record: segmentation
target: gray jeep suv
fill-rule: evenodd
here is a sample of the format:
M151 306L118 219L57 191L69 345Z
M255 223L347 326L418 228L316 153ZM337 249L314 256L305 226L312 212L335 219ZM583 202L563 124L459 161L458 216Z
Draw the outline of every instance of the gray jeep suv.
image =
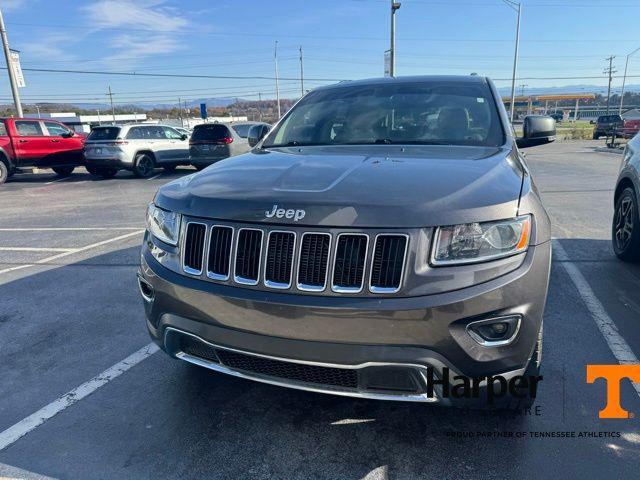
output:
M148 210L139 281L151 337L168 355L215 371L272 384L318 392L377 399L431 402L447 405L493 405L519 408L533 403L541 358L542 324L551 257L549 220L527 167L513 137L506 113L493 84L487 78L473 77L413 77L346 82L314 90L303 97L249 153L218 162L206 170L163 185Z

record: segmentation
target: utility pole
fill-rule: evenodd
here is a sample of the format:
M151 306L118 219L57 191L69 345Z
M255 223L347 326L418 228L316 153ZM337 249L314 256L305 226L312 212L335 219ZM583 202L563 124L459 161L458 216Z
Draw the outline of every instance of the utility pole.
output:
M303 62L303 53L302 46L300 46L299 49L300 70L301 93L301 96L304 96L304 83Z
M640 51L640 47L629 53L626 57L625 68L624 72L623 81L620 98L619 114L621 115L622 114L623 102L624 93L626 82L626 80L628 65L630 57L639 51Z
M395 29L396 25L395 20L395 14L397 10L401 7L401 3L391 0L391 21L390 44L390 76L393 77L395 76Z
M515 85L517 73L520 31L522 7L522 4L511 0L502 0L505 4L517 12L517 21L515 45L512 78L510 112L510 120L513 124L515 108Z
M184 127L184 124L182 110L182 101L180 97L178 99L178 110L179 116L181 123L181 127L185 128Z
M529 86L528 85L528 84L522 84L518 85L521 87L521 96L524 97L525 90L525 87Z
M612 62L615 57L616 56L611 56L605 59L609 61L609 67L604 70L604 74L608 74L608 82L607 103L607 107L606 112L607 116L609 114L610 106L610 98L612 78L613 73L616 73L616 69L615 71L612 66Z
M112 117L113 125L117 124L116 123L115 111L114 107L112 90L111 89L110 84L108 87L108 93L110 100L111 107L112 113Z
M276 39L275 44L274 56L275 64L275 76L276 88L277 110L277 119L279 120L281 116L280 94L279 91L279 76L278 69L277 50L278 42Z
M5 58L13 97L17 116L19 118L23 117L23 112L14 71L12 67L11 53L9 48L9 44L6 30L3 17L0 10L0 34L2 41Z
M261 92L258 92L258 106L259 116L259 120L262 121L262 103L261 105L262 100L261 96Z
M98 125L101 125L100 112L99 108L98 110L97 108Z
M37 114L38 118L41 118L41 115L39 105L36 105Z

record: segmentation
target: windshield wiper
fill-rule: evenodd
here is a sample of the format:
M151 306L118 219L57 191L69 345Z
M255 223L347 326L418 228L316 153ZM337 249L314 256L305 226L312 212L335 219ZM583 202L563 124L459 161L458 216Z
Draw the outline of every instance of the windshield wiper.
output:
M325 143L302 142L295 140L280 144L275 144L263 145L262 148L272 148L285 147L306 146L312 146L329 145Z

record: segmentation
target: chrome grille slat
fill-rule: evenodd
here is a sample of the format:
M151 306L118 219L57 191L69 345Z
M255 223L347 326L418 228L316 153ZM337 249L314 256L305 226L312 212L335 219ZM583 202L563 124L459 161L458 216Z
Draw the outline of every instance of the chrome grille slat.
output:
M234 228L220 225L213 225L211 229L209 244L207 267L207 276L212 279L224 281L228 280L230 276L232 247Z
M327 233L304 232L302 236L300 248L298 273L297 282L297 289L304 291L323 291L326 287L328 273L329 259L331 243L331 235Z
M403 274L408 241L408 236L403 234L380 234L376 236L371 263L371 268L369 288L372 293L393 293L399 290L401 285Z
M204 250L207 227L205 224L196 222L188 222L186 226L184 246L182 257L183 270L190 275L198 275L202 274L202 270L204 258Z
M332 283L332 291L340 293L359 293L363 289L365 265L368 247L368 235L362 234L341 233L337 236Z
M264 284L268 287L273 288L286 289L290 287L293 270L295 243L296 236L294 232L275 230L271 230L268 236L264 276Z
M236 254L234 270L234 279L237 283L249 285L257 285L259 281L259 276L262 253L262 245L263 231L259 229L249 228L241 228L238 232L236 247Z

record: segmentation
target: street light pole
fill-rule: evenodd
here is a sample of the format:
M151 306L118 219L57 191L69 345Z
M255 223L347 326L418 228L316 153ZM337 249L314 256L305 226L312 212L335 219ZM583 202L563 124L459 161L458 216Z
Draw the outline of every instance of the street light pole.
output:
M16 113L19 118L23 117L23 112L20 99L16 80L14 71L12 67L12 63L7 34L1 10L0 12L0 34L3 46L4 53L6 61L8 74L16 111Z
M521 20L522 4L511 0L503 0L503 2L517 12L517 24L515 46L515 51L514 56L512 78L511 93L510 116L510 120L512 123L514 118L515 104L515 84L516 80L519 46L520 30Z
M622 114L623 102L624 93L626 82L626 80L628 65L630 57L639 51L640 51L640 47L639 47L627 55L626 58L624 73L622 86L620 102L619 108L619 112L620 116Z
M113 96L112 91L110 85L108 87L108 93L110 100L112 115L113 125L117 124L116 123L115 108L114 110Z
M613 55L605 59L609 61L609 67L603 72L608 74L608 81L607 104L606 113L608 116L610 109L610 100L611 86L613 73L617 72L615 71L612 65L612 62L615 57Z
M395 15L396 11L401 7L401 3L391 0L391 21L390 44L390 77L395 77Z

